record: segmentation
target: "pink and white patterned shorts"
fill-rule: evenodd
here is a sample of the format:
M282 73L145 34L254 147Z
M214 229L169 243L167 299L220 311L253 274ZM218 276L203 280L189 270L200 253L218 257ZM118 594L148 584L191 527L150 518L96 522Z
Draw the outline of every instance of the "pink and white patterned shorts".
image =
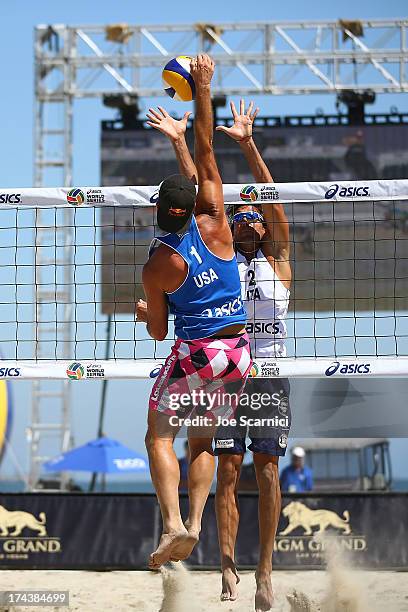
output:
M150 394L149 408L170 416L174 415L191 417L193 413L207 416L213 419L218 416L229 417L234 413L251 367L250 344L248 336L245 332L243 335L191 340L177 339L159 374Z

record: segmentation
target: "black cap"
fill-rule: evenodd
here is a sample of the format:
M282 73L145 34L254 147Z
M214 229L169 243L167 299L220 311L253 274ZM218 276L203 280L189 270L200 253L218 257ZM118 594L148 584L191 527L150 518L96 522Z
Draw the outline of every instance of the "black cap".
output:
M194 209L196 196L196 189L194 184L191 180L184 176L179 174L174 174L165 179L160 186L157 204L157 222L159 227L164 231L171 233L177 233L189 220Z

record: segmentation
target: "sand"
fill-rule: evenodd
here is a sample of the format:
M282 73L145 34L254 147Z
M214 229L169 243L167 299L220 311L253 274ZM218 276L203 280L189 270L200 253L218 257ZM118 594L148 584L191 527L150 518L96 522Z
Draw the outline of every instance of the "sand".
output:
M252 612L255 586L253 572L241 572L241 582L239 586L239 600L235 602L223 602L219 601L220 585L220 576L218 572L188 571L179 564L173 564L177 569L166 569L164 573L141 571L114 571L110 572L13 570L0 570L0 590L13 589L50 589L70 591L70 611L97 612ZM359 572L337 567L334 571L276 571L273 579L276 599L273 611L313 612L408 612L408 572ZM64 611L68 608L40 607L13 607L9 612ZM1 612L6 612L5 608L0 608Z

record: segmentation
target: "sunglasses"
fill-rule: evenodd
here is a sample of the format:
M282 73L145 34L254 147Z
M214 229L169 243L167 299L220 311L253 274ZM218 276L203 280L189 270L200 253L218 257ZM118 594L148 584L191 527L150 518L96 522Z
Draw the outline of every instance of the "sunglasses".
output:
M246 212L236 213L233 217L233 222L236 223L245 223L249 224L250 223L263 222L264 218L262 214L258 212L254 211L248 211Z

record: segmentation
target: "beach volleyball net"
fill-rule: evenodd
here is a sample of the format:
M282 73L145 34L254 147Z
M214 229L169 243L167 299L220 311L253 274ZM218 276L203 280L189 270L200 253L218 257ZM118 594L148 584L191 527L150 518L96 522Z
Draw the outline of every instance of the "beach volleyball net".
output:
M174 341L174 328L170 320L168 339L159 343L148 337L145 324L135 322L135 304L143 294L141 274L152 238L160 232L155 224L155 204L159 189L153 187L118 187L3 189L0 193L0 341L1 363L0 376L13 379L144 378L155 377ZM284 204L290 228L291 262L293 276L287 321L286 358L256 360L255 374L261 376L323 377L340 372L368 376L408 376L408 180L234 185L224 185L225 205L250 203L268 206L278 202Z

